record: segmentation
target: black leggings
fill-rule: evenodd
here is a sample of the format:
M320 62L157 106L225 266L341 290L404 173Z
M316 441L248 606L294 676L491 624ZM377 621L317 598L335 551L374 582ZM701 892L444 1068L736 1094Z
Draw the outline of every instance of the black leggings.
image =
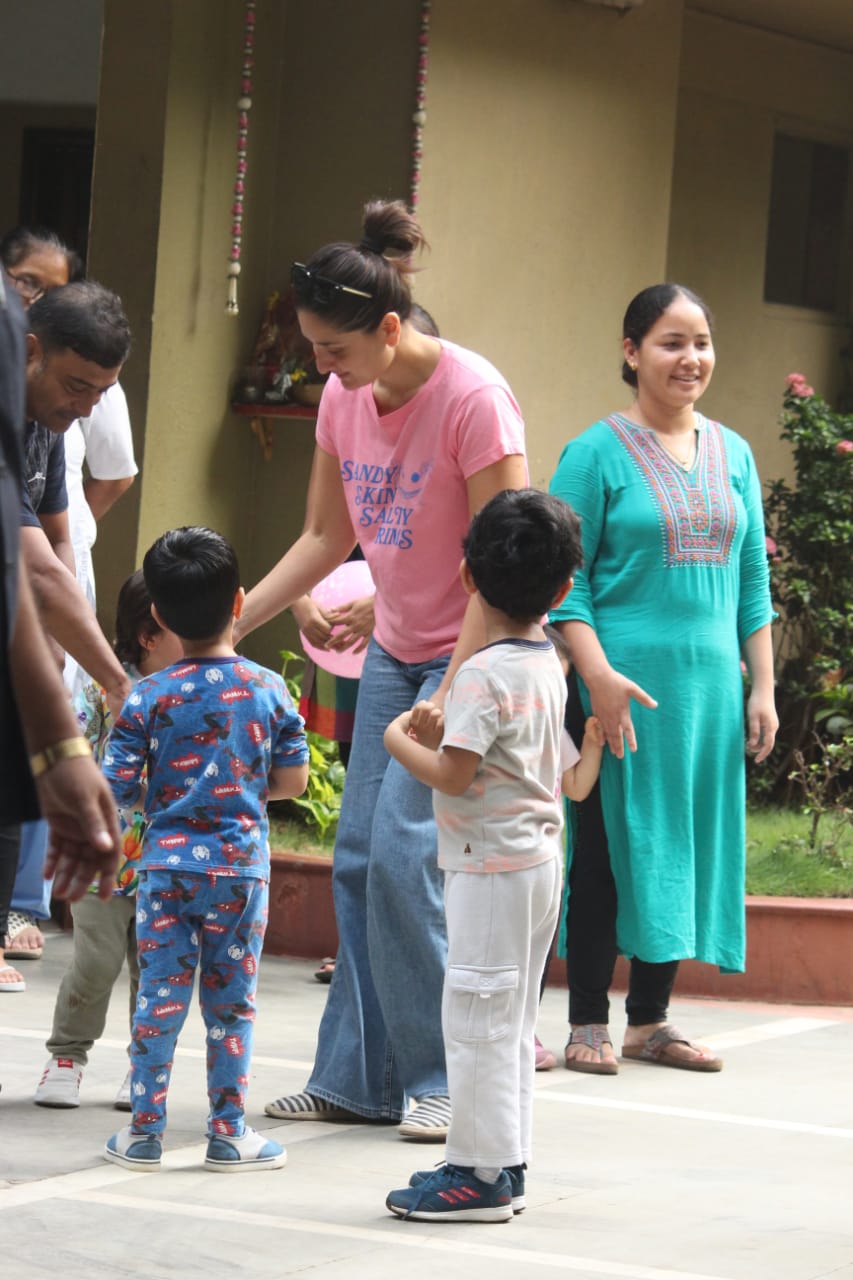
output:
M587 800L575 806L575 831L573 857L570 870L567 915L567 974L569 989L569 1020L572 1025L607 1024L609 1013L608 993L617 957L616 924L617 898L600 801L600 789L598 783ZM630 961L630 976L626 1007L628 1024L634 1026L666 1021L668 1006L679 962L647 963L635 957ZM580 743L583 737L584 715L575 677L570 674L566 724L573 741Z

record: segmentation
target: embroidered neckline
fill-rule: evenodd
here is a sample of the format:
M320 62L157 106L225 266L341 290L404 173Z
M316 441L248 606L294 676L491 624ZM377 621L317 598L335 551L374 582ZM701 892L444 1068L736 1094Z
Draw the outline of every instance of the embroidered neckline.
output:
M662 447L650 429L642 427L621 414L614 414L606 421L639 474L655 508L661 532L664 563L670 568L700 564L723 567L728 564L737 521L737 516L721 429L717 424L700 417L696 459L691 469L682 468ZM661 457L668 465L660 467Z

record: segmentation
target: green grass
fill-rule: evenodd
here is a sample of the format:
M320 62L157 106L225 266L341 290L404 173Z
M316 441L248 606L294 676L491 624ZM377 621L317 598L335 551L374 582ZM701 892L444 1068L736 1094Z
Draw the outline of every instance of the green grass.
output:
M334 845L333 840L326 843L320 842L316 829L309 827L305 823L276 812L272 804L269 811L270 829L270 849L276 851L287 851L316 856L331 858Z
M749 810L747 817L747 893L761 896L824 897L853 897L853 821L827 814L821 818L818 830L818 842L824 847L818 852L810 851L809 844L811 817L794 811L772 808Z
M793 811L772 808L749 810L747 817L747 893L761 896L824 897L853 897L853 823L849 819L839 824L826 817L822 818L818 835L826 844L835 839L834 850L812 853L808 847L811 818ZM272 849L331 858L334 842L320 843L314 830L270 806L270 844Z

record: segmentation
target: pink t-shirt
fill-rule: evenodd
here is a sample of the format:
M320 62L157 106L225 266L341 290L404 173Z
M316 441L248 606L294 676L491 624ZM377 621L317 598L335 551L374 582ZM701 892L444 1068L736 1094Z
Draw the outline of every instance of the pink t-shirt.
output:
M401 662L416 663L453 652L467 602L458 574L469 514L466 480L506 456L524 453L524 429L520 410L505 380L486 359L444 340L436 370L410 401L392 412L379 416L371 385L347 392L332 373L322 395L316 433L318 446L337 458L354 533L362 548L376 586L375 635L378 643Z

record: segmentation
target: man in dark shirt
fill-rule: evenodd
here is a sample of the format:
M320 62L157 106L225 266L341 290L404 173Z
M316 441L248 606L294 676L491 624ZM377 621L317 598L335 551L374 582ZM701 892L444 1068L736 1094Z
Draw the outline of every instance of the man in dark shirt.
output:
M25 346L23 317L19 303L0 270L0 572L0 867L0 882L10 893L16 867L18 824L39 815L39 807L52 826L52 848L48 862L57 868L56 892L79 898L93 877L99 877L102 897L110 894L118 855L118 834L112 795L81 740L58 670L52 660L39 624L19 550L20 509L24 459L23 439ZM35 786L27 754L36 759L39 776ZM0 979L11 976L0 949ZM0 920L0 942L5 931L5 920Z
M89 416L102 395L117 380L130 346L130 332L118 297L93 281L83 281L49 291L31 306L27 314L26 393L26 481L22 495L21 544L42 620L47 630L61 649L66 650L106 689L110 702L118 708L129 690L129 681L99 626L93 610L77 582L68 521L63 433L79 418Z

